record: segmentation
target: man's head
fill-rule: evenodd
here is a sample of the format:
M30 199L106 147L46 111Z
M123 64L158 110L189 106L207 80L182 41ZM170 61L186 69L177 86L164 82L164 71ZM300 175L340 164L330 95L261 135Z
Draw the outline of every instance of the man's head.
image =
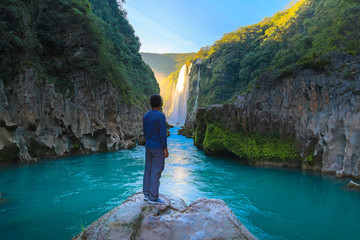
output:
M162 105L162 97L160 95L156 94L155 94L151 96L150 99L150 103L153 109L154 108L160 108Z

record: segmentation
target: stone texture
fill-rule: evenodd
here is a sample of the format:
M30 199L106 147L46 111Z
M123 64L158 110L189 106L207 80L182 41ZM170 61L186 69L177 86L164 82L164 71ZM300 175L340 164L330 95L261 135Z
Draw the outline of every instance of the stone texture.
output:
M360 184L353 181L350 181L347 185L347 187L352 188L356 188L360 189Z
M115 208L90 225L82 232L73 238L73 240L86 239L128 239L161 240L210 239L256 239L236 217L228 206L222 200L201 198L195 201L189 206L181 199L163 195L159 196L165 200L165 205L152 205L143 200L143 193L136 193L130 197L119 206Z
M217 116L225 129L235 130L240 127L248 132L266 133L265 132L278 131L280 135L291 134L296 138L296 148L304 159L301 165L302 169L312 169L335 174L340 177L348 176L360 179L360 57L335 53L328 56L331 65L324 73L308 69L298 69L290 76L275 80L270 73L258 79L250 93L237 96L235 101L221 105L212 106L207 109L198 111L196 120L188 122L182 132L189 132L200 124L204 124L203 117L204 111L209 113L213 116ZM305 158L312 155L311 165Z
M138 138L142 131L142 117L145 111L145 104L136 106L127 104L121 100L115 89L107 83L91 84L89 76L85 73L79 72L70 79L74 86L63 95L56 91L53 84L42 77L33 69L27 69L11 82L6 84L0 79L0 163L23 162L34 162L39 158L50 158L63 157L76 154L84 154L96 152L102 152L134 147Z

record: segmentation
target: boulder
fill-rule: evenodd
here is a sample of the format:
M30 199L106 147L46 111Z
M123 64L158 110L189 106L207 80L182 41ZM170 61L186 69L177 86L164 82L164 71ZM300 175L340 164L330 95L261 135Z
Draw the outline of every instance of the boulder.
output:
M169 239L173 240L194 239L256 239L238 219L224 201L217 199L210 199L202 198L195 201L188 206L182 199L170 197L162 194L160 197L165 200L165 205L152 205L143 200L143 193L136 193L130 197L119 206L115 208L94 222L78 235L73 238L73 240L88 239L137 239L156 240L160 239L164 240Z
M350 181L347 185L347 187L352 188L356 188L360 189L360 184L353 181Z

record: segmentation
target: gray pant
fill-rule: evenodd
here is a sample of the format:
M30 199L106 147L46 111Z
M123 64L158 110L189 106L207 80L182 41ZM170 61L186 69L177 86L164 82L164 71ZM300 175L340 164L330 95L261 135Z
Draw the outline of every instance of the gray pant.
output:
M159 194L160 179L162 171L164 170L164 150L162 149L156 149L146 148L146 154L145 169L143 181L143 191L144 195L149 195L149 200L154 201L158 198Z

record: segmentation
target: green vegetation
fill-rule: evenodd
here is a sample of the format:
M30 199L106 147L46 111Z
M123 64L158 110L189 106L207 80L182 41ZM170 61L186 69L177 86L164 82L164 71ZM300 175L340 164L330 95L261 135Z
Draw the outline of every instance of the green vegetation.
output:
M121 9L116 0L39 0L35 1L15 0L5 0L0 3L0 50L2 58L0 60L0 78L6 82L13 81L17 75L26 69L32 68L42 77L53 83L59 92L64 93L67 89L72 90L74 80L84 77L89 80L88 84L95 85L108 80L119 91L119 98L134 100L142 99L159 90L151 70L142 60L139 51L140 43L126 17L125 11Z
M213 153L220 153L225 151L230 152L242 159L245 159L251 161L258 159L275 160L281 160L283 161L297 159L300 158L295 149L293 136L284 136L280 137L276 135L262 135L255 133L247 133L240 131L235 132L224 130L219 125L211 123L207 125L206 131L203 143L203 147L206 152Z
M78 144L73 144L71 148L74 150L76 150L80 149L80 145Z
M205 122L201 121L197 121L197 127L195 131L194 140L194 145L202 149L204 148L203 144L206 134L207 126Z
M312 165L313 161L313 157L314 153L311 154L307 156L306 157L307 163L311 165Z
M245 123L231 122L221 117L222 110L219 108L215 108L204 111L197 112L196 129L194 137L194 143L197 147L205 150L205 153L213 155L220 155L226 152L232 153L241 159L254 163L258 161L266 161L292 163L300 163L302 160L296 149L294 137L290 134L281 134L277 131L268 129L265 133L260 134L255 131L251 130L252 128Z
M331 52L343 52L355 55L360 55L360 5L358 0L300 0L292 3L286 10L279 12L270 18L266 18L258 24L242 27L235 31L224 35L222 39L218 40L211 47L201 49L194 58L203 58L201 72L199 106L207 106L214 103L223 103L232 99L234 95L250 91L249 86L256 86L256 79L266 73L271 72L275 80L291 74L296 67L311 68L317 71L325 71L330 63L327 54ZM196 95L194 88L190 95L189 103L193 103ZM192 82L197 79L197 69L194 70Z
M159 90L151 70L143 61L139 52L140 46L140 41L135 35L132 27L128 22L125 11L120 9L116 0L90 0L93 11L96 16L102 20L102 25L107 45L106 48L109 49L110 54L115 57L116 61L114 62L117 67L124 72L125 78L129 81L132 86L132 92L140 96L149 96L160 91Z

